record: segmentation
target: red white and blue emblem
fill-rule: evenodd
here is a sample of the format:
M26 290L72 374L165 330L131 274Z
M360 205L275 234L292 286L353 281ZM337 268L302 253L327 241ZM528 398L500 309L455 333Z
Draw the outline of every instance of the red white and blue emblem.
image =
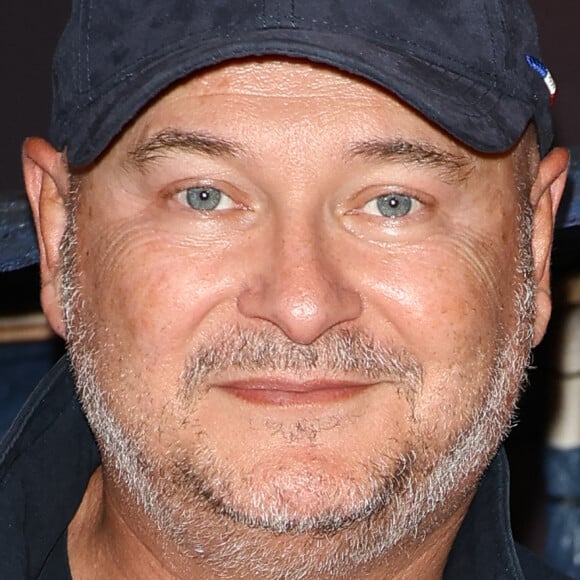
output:
M526 60L531 69L533 70L541 76L549 91L550 95L550 104L552 105L555 101L557 89L556 84L550 72L546 66L538 59L530 55L526 55Z

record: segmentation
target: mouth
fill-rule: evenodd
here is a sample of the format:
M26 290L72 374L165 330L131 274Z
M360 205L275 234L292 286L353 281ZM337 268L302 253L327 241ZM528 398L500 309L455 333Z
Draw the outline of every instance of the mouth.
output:
M254 404L281 406L289 406L308 405L341 401L360 395L372 386L372 384L353 381L337 380L323 380L293 381L285 379L261 378L238 380L212 385L235 397Z

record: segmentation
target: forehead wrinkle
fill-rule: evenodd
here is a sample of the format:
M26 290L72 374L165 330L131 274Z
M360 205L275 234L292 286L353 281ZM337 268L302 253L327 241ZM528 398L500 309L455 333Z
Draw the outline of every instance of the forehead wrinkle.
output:
M201 131L188 131L172 128L166 128L150 136L130 149L127 153L127 160L129 165L143 171L151 164L161 158L167 157L175 153L199 154L211 157L222 157L237 158L248 155L243 146L236 142Z
M467 154L460 152L456 153L438 147L431 143L419 141L411 141L399 138L387 139L376 138L368 140L354 142L349 148L348 154L352 158L362 158L370 161L391 162L430 168L438 170L443 180L447 182L465 182L476 167L474 159Z

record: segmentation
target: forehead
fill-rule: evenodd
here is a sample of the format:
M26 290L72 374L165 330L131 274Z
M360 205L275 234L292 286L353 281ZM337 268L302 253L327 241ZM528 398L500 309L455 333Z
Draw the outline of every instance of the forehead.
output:
M272 58L265 57L257 59L245 59L227 62L193 76L184 82L181 87L199 96L229 92L260 96L326 96L338 89L346 90L365 87L370 91L382 92L379 88L359 78L328 66L316 64L305 60Z

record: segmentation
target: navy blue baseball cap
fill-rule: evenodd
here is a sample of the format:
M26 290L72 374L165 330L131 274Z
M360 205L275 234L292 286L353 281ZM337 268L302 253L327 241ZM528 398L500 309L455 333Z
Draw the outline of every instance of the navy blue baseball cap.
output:
M331 66L372 82L394 94L459 141L482 153L499 153L513 147L531 121L536 125L541 156L548 152L553 138L550 107L556 89L551 76L541 60L534 17L526 0L146 0L73 0L71 17L56 50L53 71L53 106L50 138L55 147L65 151L71 166L85 166L94 162L147 104L176 81L220 63L244 57L277 56L304 59ZM2 269L10 269L20 264L15 257L2 257ZM32 256L23 246L24 254Z
M277 56L294 57L328 65L371 81L394 94L458 140L478 151L492 153L505 151L514 145L532 119L536 123L541 153L546 154L552 141L550 101L555 89L547 69L541 64L535 20L526 0L146 0L73 0L72 14L57 49L54 62L54 93L51 138L57 149L66 149L69 164L79 166L93 162L144 106L174 82L214 65L242 57Z

